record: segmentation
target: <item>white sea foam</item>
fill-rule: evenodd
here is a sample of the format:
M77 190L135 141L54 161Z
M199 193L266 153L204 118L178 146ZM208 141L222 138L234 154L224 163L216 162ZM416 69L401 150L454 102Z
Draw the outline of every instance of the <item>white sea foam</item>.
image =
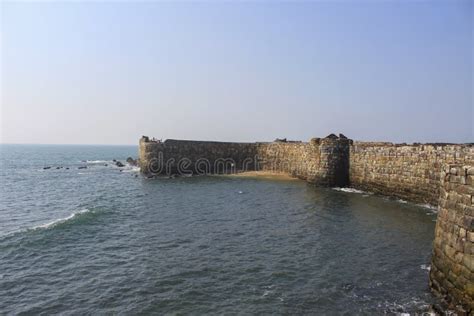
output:
M40 229L44 229L48 228L53 227L61 223L63 223L72 219L81 214L83 214L91 211L88 209L84 209L74 212L66 217L57 219L47 223L36 226L33 227L32 230Z
M140 171L140 167L136 166L133 166L128 164L126 165L124 166L126 167L122 167L122 172L138 172Z
M423 264L419 267L423 270L431 271L429 270L431 270L431 266L426 264Z
M435 206L428 204L417 204L420 206L424 208L428 209L433 213L437 213L438 208Z
M417 206L420 207L427 209L430 211L427 215L432 215L437 213L437 207L429 204L419 204L411 203L407 201L402 199L399 199L396 201L402 204L412 204Z
M86 163L91 164L101 164L110 163L110 161L102 160L86 160Z
M344 188L339 187L335 187L334 190L343 192L354 193L368 195L372 194L371 193L364 191L352 188L342 187Z

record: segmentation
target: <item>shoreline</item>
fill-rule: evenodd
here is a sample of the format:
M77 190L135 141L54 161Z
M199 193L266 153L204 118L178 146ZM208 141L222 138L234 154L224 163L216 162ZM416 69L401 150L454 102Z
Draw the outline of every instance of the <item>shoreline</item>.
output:
M282 173L269 171L247 171L243 172L237 173L222 175L227 177L248 178L253 178L279 180L289 180L296 181L301 180L301 179L294 177L293 177L286 173Z

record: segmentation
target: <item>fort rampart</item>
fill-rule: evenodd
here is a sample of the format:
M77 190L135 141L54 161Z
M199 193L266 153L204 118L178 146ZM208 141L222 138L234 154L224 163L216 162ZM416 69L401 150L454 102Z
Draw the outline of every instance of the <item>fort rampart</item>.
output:
M232 173L246 171L270 171L276 173L285 173L312 183L330 186L345 186L349 184L349 151L352 141L346 138L342 138L335 136L327 138L314 138L309 142L292 142L282 141L272 142L242 143L199 141L179 140L152 141L145 137L140 140L139 153L139 163L142 171L145 175L150 176L185 174L195 174L193 175Z
M440 177L440 190L439 209L436 226L431 269L430 274L430 284L433 292L443 299L446 304L461 314L474 313L474 187L474 167L468 167L464 165L455 165L445 164L442 169Z
M350 186L360 189L396 197L418 203L424 203L434 205L438 204L440 188L440 174L442 166L447 163L454 163L462 165L474 165L474 146L470 145L438 144L415 144L411 145L387 143L361 142L354 142L350 154Z
M474 144L397 144L382 142L355 142L345 137L332 134L325 138L314 138L307 142L294 142L283 140L264 143L243 143L167 140L163 142L151 140L147 137L141 137L139 149L139 163L144 176L151 177L166 175L185 174L233 173L245 171L268 171L288 174L314 184L326 186L349 186L418 203L424 203L439 207L439 212L437 221L430 278L430 283L434 293L439 296L445 307L455 310L460 314L474 315Z

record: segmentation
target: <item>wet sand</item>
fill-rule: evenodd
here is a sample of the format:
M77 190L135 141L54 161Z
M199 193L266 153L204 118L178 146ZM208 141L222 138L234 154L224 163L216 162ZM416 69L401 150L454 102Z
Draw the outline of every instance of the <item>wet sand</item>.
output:
M226 176L233 177L257 178L261 178L277 180L299 180L298 178L292 177L289 174L285 173L280 173L268 171L248 171L244 172L239 173L226 175Z

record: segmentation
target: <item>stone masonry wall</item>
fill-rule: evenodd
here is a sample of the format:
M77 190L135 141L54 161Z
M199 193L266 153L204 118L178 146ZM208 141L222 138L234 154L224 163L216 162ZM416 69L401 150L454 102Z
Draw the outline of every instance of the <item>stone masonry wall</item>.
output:
M430 279L430 283L434 293L438 295L449 308L456 310L459 315L465 315L474 314L474 165L469 166L461 165L452 165L446 164L440 175L440 186L439 211L436 225Z
M360 189L400 198L419 203L426 203L437 206L439 196L440 184L440 174L441 166L446 163L456 163L465 164L474 163L474 145L457 145L435 144L403 145L388 143L354 142L350 152L350 180L351 186Z
M350 181L350 160L350 148L353 141L346 138L341 138L337 139L333 138L325 138L319 140L320 148L320 160L321 158L320 167L314 171L316 171L316 177L310 180L310 182L323 184L329 186L336 187L334 186L344 187L349 185ZM312 142L318 141L313 138Z
M255 165L254 158L256 154L256 150L255 143L242 143L199 141L175 140L169 139L163 142L149 141L147 137L140 140L139 153L139 158L141 170L144 174L176 174L180 173L187 174L191 172L195 174L229 173L241 170L255 170Z
M349 148L352 140L335 137L333 138L314 138L308 143L299 142L291 143L280 142L268 143L259 143L257 147L257 153L261 160L258 166L260 170L285 173L301 179L306 180L311 183L326 186L346 186L349 182Z
M251 171L258 170L285 173L308 181L312 183L328 186L346 186L349 180L348 165L350 140L332 135L330 138L314 138L309 143L303 142L289 142L283 141L267 143L241 143L169 140L162 142L150 141L148 137L144 137L140 140L139 153L140 168L145 175L168 175L182 173L204 174L211 173L232 173L242 171Z
M271 143L257 143L257 151L259 159L259 162L257 170L266 171L270 171L276 173L284 173L304 180L308 179L311 170L319 168L320 156L319 147L313 145L305 142L275 142Z

